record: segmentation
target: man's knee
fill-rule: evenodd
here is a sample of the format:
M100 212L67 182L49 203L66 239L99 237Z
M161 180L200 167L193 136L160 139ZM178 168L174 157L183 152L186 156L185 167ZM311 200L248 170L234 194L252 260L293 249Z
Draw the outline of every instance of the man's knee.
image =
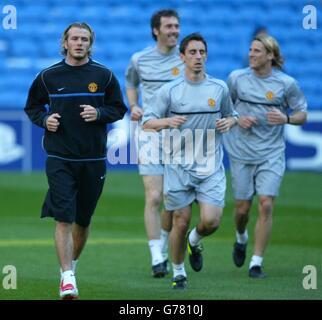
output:
M259 198L259 201L260 213L264 214L266 216L271 215L273 210L273 198L271 197L267 197L263 196Z
M183 232L189 228L189 226L190 220L188 216L182 215L181 215L177 212L175 212L173 216L173 228L174 228Z
M237 200L236 203L236 214L244 216L247 216L249 213L251 206L251 201L241 200Z
M215 218L206 219L202 220L203 228L207 230L207 233L211 233L218 229L219 228L221 219L218 217L213 217Z
M155 207L159 207L161 205L162 201L162 192L161 192L157 190L155 190L147 192L146 197L146 204L149 206Z

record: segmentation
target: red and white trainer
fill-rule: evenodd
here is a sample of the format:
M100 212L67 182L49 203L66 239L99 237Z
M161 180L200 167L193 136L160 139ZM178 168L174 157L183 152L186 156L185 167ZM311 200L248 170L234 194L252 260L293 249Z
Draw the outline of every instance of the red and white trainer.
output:
M76 284L76 280L74 275L72 272L69 274L64 276L61 280L59 294L62 300L70 300L77 299L78 297L78 290Z

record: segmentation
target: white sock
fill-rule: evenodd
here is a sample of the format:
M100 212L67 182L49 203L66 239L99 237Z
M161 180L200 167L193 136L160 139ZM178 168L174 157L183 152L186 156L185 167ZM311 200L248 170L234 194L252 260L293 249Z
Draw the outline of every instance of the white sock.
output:
M160 236L161 244L161 251L163 259L163 261L168 259L168 244L169 232L168 232L163 229L161 229L161 238Z
M263 261L263 257L255 255L253 255L250 262L249 268L252 268L254 266L261 266Z
M240 234L236 229L236 233L237 243L242 244L246 244L248 240L248 235L247 228L243 234Z
M72 270L75 276L76 272L76 269L78 261L78 259L76 260L72 260ZM61 279L63 276L63 272L61 268L60 269Z
M73 277L74 275L73 271L72 270L68 270L63 272L62 273L62 279L67 279L65 278Z
M72 270L74 273L75 275L76 273L76 269L78 261L78 259L76 260L72 260Z
M161 240L159 239L152 239L154 240L149 240L149 244L152 260L152 265L156 265L162 262L163 262L163 260L161 252Z
M193 228L189 235L189 243L192 245L190 246L194 246L198 245L203 237L198 234L196 228L197 227Z
M184 262L180 264L176 264L172 263L173 271L173 277L175 277L179 275L183 275L183 276L187 277L187 275L185 271Z

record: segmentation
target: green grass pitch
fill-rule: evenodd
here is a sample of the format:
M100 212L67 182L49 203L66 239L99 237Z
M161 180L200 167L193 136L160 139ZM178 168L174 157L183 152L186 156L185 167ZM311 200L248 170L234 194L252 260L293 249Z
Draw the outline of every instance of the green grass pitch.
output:
M112 300L139 299L145 300L154 299L194 299L219 300L244 299L322 299L322 173L287 173L284 178L280 196L277 200L273 217L273 231L264 261L264 270L269 276L265 279L250 279L247 275L247 269L253 246L253 229L257 214L255 201L252 211L249 229L250 239L245 266L239 269L233 265L231 254L235 234L232 215L233 204L229 181L225 208L221 226L216 233L204 240L204 269L199 273L193 272L186 258L186 269L188 273L188 289L184 292L174 292L171 288L171 276L161 279L153 279L150 274L150 257L144 228L143 215L144 198L141 179L136 172L109 172L104 190L94 217L89 241L78 264L77 279L81 299ZM17 270L17 289L3 289L2 282L6 275L0 273L0 299L58 299L59 269L53 239L54 224L52 219L39 219L40 210L47 188L45 173L34 173L30 175L24 175L13 173L0 173L0 271L7 265L14 265ZM304 290L303 285L304 274L302 269L307 265L314 265L317 271L317 289ZM198 220L197 212L194 208L193 225Z

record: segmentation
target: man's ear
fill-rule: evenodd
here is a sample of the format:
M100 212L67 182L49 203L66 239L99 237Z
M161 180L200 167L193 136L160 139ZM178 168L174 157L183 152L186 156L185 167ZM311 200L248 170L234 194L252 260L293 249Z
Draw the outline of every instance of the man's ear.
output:
M157 37L159 34L159 30L157 28L153 28L153 34Z
M185 55L181 53L180 54L180 58L184 63L185 61Z
M273 61L272 60L274 59L274 55L271 51L271 53L267 53L269 54L267 55L269 60Z

